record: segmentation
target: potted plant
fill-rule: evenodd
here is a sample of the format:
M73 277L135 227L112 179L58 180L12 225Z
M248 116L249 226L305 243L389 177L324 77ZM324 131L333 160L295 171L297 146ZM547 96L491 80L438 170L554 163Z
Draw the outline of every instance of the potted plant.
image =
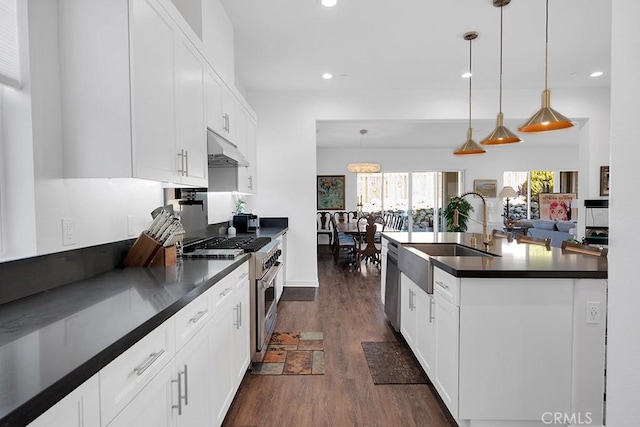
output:
M467 223L469 214L474 210L473 206L466 200L456 196L451 198L444 211L447 227L447 231L459 232L463 232L467 230ZM454 212L457 210L460 214L458 220L458 226L454 228Z

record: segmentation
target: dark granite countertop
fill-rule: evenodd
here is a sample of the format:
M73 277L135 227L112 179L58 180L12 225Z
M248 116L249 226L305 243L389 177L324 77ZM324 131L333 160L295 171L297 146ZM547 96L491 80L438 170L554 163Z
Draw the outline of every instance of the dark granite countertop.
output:
M219 260L179 259L177 265L166 267L116 269L93 278L69 284L26 298L0 305L0 426L23 426L47 410L61 399L198 296L217 283L239 265L250 258L245 254L231 261ZM259 236L275 238L287 232L287 226L261 227Z
M407 246L418 245L422 243L454 243L487 252L488 256L469 257L441 256L430 257L434 265L457 277L496 278L573 278L606 279L608 269L607 258L573 253L566 254L559 248L552 248L548 250L542 246L527 244L519 244L515 241L509 242L505 239L495 239L494 244L484 249L480 233L384 232L383 236L390 241ZM475 236L476 244L472 246L472 236Z

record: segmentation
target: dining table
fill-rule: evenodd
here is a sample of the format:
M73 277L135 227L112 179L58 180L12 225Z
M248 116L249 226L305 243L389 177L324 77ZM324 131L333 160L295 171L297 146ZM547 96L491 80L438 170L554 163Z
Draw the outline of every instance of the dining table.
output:
M354 235L358 235L360 233L358 229L358 226L357 222L337 222L336 224L337 230L346 234Z

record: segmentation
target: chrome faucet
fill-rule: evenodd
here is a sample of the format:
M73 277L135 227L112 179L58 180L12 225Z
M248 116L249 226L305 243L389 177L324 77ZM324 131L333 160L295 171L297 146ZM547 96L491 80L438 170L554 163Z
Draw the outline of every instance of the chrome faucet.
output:
M465 193L458 197L461 199L468 195L475 195L480 197L482 201L483 205L483 213L482 222L470 217L470 216L462 213L457 210L458 209L454 210L454 214L453 223L454 227L458 227L459 223L459 216L461 215L472 221L482 225L483 227L482 238L482 242L485 246L485 250L489 246L493 244L491 237L488 232L487 210L487 206L485 197L481 194L475 191L471 191Z

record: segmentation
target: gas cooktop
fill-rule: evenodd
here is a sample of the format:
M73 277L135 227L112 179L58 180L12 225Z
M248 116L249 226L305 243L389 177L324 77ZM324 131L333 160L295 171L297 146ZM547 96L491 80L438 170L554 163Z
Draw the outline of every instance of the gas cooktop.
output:
M251 252L255 252L271 241L270 237L211 237L184 244L182 257L187 258L226 259L225 260L234 259L244 253Z

